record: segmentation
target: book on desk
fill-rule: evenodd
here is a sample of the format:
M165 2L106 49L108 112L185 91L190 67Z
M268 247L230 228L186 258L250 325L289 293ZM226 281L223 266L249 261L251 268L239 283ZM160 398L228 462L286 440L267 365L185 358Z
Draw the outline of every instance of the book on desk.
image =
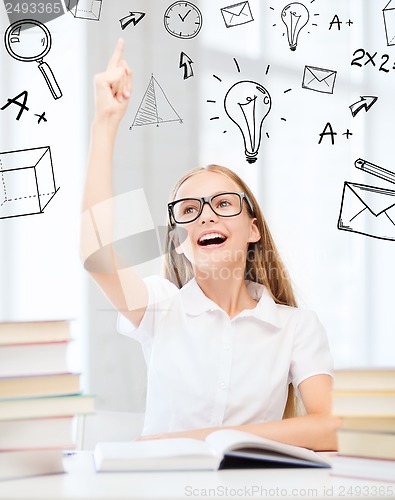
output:
M332 412L341 418L341 426L337 431L338 453L333 462L332 474L337 476L350 477L388 481L395 481L395 369L369 369L359 369L339 370L334 372L334 390L332 394Z
M63 461L63 449L72 449L76 446L78 429L78 415L94 412L93 396L81 394L80 374L68 372L67 351L72 339L69 320L17 322L0 323L0 480L64 472Z
M241 431L228 429L211 432L204 440L189 438L176 438L147 440L124 442L107 442L97 443L93 455L97 472L145 471L152 470L216 470L226 468L288 467L331 467L328 459L309 449L284 444Z

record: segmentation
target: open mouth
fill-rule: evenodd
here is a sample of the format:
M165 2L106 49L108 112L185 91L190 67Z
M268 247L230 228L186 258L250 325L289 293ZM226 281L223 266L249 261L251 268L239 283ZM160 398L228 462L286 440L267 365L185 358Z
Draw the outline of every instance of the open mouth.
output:
M215 232L211 233L205 234L204 235L200 237L198 241L198 245L204 247L213 246L217 246L223 244L226 240L227 238L223 234Z

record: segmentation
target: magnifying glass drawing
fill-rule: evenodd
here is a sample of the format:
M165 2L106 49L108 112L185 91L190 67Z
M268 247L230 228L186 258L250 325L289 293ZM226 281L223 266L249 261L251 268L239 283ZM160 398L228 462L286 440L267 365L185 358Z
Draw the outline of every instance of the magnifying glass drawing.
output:
M6 51L15 59L24 62L31 62L36 61L41 72L52 94L55 99L62 97L62 93L51 69L47 63L42 60L48 53L51 47L52 41L50 32L44 24L38 21L31 19L24 19L13 23L7 29L4 36Z

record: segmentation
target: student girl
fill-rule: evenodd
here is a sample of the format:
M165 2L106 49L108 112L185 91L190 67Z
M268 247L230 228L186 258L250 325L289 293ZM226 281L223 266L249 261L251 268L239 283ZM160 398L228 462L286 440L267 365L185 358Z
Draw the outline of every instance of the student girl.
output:
M218 427L239 429L282 442L318 450L336 450L336 433L339 423L331 414L331 381L332 361L325 332L314 313L297 308L290 282L256 200L247 185L234 173L225 167L212 165L187 173L174 188L168 208L169 221L166 242L164 277L156 276L142 279L130 269L127 298L117 271L117 257L112 249L104 272L94 269L89 272L119 312L118 329L141 343L147 363L148 375L146 413L142 439L184 436L203 438ZM83 210L89 210L99 203L112 197L111 182L112 154L118 126L126 110L131 92L131 72L123 57L124 42L120 39L105 72L95 76L96 108L93 126ZM303 416L295 412L297 400L304 404Z

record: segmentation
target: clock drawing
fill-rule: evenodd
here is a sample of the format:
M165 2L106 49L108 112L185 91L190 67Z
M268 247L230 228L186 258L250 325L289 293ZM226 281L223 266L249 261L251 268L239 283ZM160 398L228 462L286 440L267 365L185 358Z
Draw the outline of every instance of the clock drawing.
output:
M189 39L195 37L199 32L202 26L202 15L199 9L193 3L182 1L177 1L168 7L164 15L164 25L167 31L173 36L184 39Z

